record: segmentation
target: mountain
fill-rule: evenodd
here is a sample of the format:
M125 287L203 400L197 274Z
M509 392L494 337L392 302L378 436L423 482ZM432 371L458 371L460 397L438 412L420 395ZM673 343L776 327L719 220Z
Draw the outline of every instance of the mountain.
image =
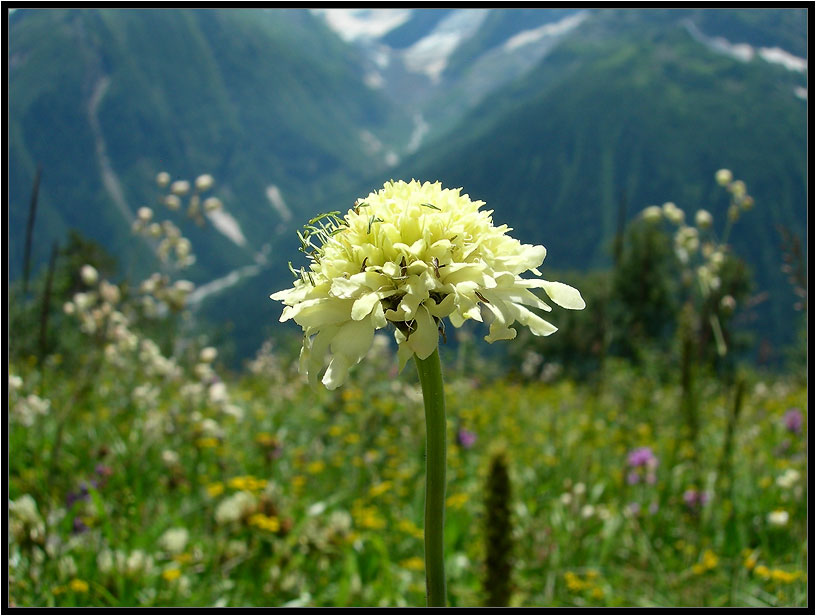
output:
M129 225L138 206L156 204L155 173L167 170L175 180L211 172L227 214L202 230L165 211L191 239L199 261L183 275L201 285L195 297L202 318L230 330L236 358L251 354L276 327L281 308L266 298L291 280L285 261L300 262L294 229L317 212L345 208L389 178L439 179L485 201L527 241L542 242L550 249L547 267L571 269L605 266L620 199L625 198L630 217L647 205L672 199L690 212L705 206L721 221L725 204L712 179L715 169L729 167L746 182L758 205L734 227L733 243L755 268L760 290L771 290L770 299L757 308L767 335L779 344L791 338L789 289L781 276L776 223L803 229L806 194L807 30L805 10L411 9L326 9L308 10L119 10L17 9L9 18L9 249L11 278L19 277L29 196L37 164L43 168L34 250L34 263L44 263L52 244L74 226L117 254L125 275L137 280L153 268L152 245L133 240Z
M71 226L114 249L136 275L143 275L148 245L131 240L130 224L139 205L153 204L158 193L153 179L160 170L190 180L203 172L216 177L216 190L232 220L219 234L192 228L193 246L205 245L188 276L202 282L258 259L259 252L272 250L288 215L286 203L307 203L320 199L325 191L386 165L376 134L387 125L394 113L383 97L365 85L356 54L306 10L65 10L17 10L10 18L9 95L10 229L23 230L36 165L43 167L34 250L35 261L45 260L52 240L60 239ZM11 233L10 272L19 276L23 234Z
M582 269L608 265L619 202L625 198L629 219L647 205L673 200L692 216L699 207L709 209L721 226L725 222L727 199L712 177L717 168L726 167L745 180L758 205L735 224L732 238L737 254L744 256L756 273L757 290L769 292L769 299L757 307L755 328L775 344L793 340L793 295L779 268L783 262L777 225L804 230L807 198L807 103L799 97L806 74L775 65L756 53L749 62L732 56L721 42L718 51L705 44L713 39L696 27L693 13L602 11L580 25L528 73L484 99L445 136L430 143L395 170L395 176L440 180L447 186L463 186L472 197L485 200L499 221L512 225L523 240L544 243L550 251L546 266L557 269Z

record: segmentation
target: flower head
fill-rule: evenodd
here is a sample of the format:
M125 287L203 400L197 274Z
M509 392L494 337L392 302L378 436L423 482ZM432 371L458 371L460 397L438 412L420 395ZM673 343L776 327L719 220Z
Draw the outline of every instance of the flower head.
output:
M799 408L791 408L786 411L783 420L786 429L790 432L797 434L801 431L803 420L802 413Z
M415 353L422 360L434 353L445 317L457 328L470 319L490 322L488 342L516 337L515 322L525 325L536 335L549 335L558 329L526 306L548 311L552 309L529 289L542 288L555 303L570 310L586 307L579 291L565 284L536 278L524 279L519 275L530 270L535 276L547 252L543 246L523 244L507 235L508 226L494 227L490 211L479 211L483 203L460 194L460 190L443 189L440 183L388 181L382 189L358 201L341 219L339 211L313 218L300 235L303 250L311 260L308 270L301 269L293 287L274 294L270 297L286 304L280 321L292 319L305 330L300 368L314 384L330 356L321 382L331 390L344 383L350 368L361 360L371 347L375 331L393 323L401 366Z

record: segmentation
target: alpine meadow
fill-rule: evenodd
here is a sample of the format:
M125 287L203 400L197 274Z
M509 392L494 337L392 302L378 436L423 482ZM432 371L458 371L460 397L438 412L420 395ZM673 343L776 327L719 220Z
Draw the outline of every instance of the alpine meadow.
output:
M8 607L285 607L809 608L809 476L808 61L811 9L805 4L773 9L453 8L189 9L7 8L8 482Z

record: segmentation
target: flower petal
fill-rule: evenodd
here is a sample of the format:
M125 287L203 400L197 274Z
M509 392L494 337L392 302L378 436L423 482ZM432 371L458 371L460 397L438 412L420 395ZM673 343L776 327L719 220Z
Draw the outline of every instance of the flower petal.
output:
M435 322L428 311L424 306L420 306L417 312L415 320L417 329L410 334L407 339L405 344L421 359L425 359L430 356L437 347L438 343L439 333Z

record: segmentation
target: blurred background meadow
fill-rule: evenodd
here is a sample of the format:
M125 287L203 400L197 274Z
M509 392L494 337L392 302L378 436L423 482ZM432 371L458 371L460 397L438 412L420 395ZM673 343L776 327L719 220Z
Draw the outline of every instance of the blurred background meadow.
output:
M270 300L305 262L295 231L317 213L348 208L389 179L440 181L479 200L522 241L547 246L543 277L571 283L584 294L585 311L553 311L556 334L486 345L481 323L447 328L442 354L448 406L446 557L450 606L808 606L807 34L808 9L26 9L8 10L8 541L10 606L422 606L425 602L423 550L424 426L421 391L412 364L399 373L392 332L380 332L369 354L340 390L311 389L297 373L300 328L277 322L283 306Z

